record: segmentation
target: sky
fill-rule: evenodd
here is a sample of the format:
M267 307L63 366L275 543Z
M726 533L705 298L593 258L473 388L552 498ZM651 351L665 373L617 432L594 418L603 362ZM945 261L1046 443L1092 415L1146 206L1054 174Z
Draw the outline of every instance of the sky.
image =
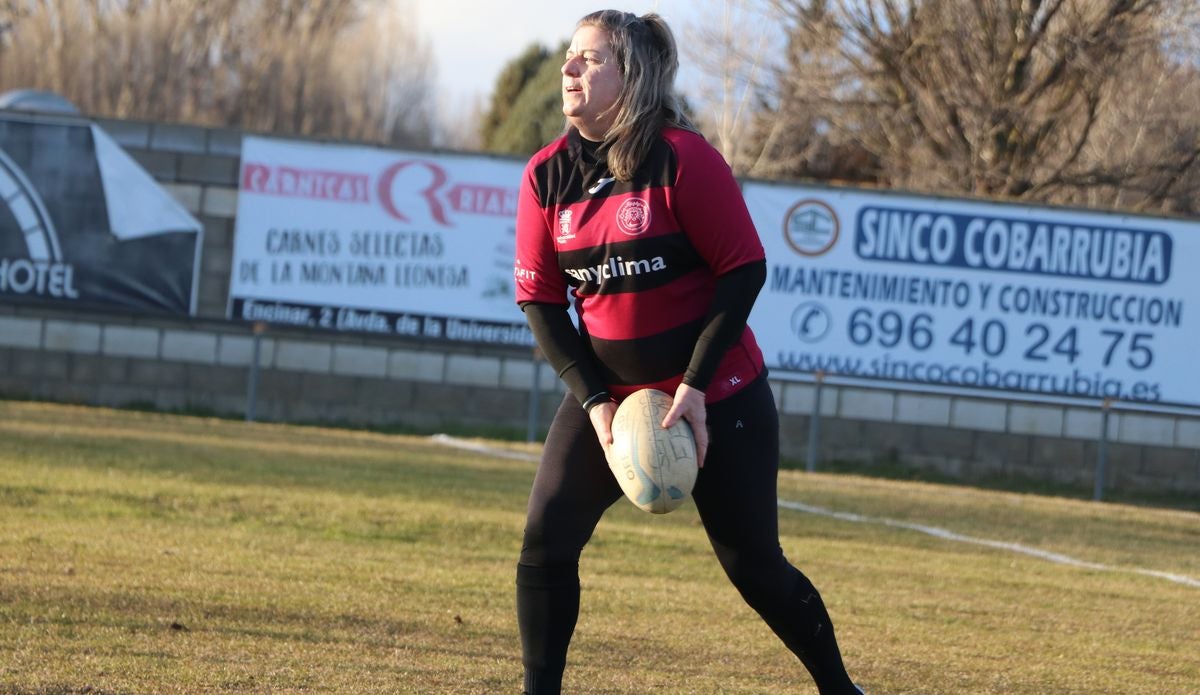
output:
M641 0L611 5L601 0L514 0L507 2L496 2L485 0L409 0L415 11L418 26L431 47L438 73L437 84L443 109L466 111L477 99L485 102L501 69L533 42L552 47L570 37L579 18L598 9L614 8L641 14L653 11L664 16L680 41L683 28L696 13L696 0Z

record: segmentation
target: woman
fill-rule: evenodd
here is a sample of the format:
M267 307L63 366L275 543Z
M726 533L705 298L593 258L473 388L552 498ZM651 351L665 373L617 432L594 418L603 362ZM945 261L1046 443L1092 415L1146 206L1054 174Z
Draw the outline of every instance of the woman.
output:
M684 419L692 426L702 467L692 495L716 555L737 590L807 667L822 693L859 693L846 674L826 609L811 582L785 560L778 539L776 495L778 420L760 349L745 322L766 275L764 252L729 167L688 121L672 91L678 58L671 32L661 17L608 10L591 14L580 20L561 71L567 133L532 157L522 179L517 218L516 297L544 354L570 390L552 423L532 489L517 576L517 603L527 694L558 693L579 606L578 558L604 511L622 496L605 460L617 401L640 388L654 387L675 395L663 426ZM568 289L574 296L580 326L577 331L568 314Z

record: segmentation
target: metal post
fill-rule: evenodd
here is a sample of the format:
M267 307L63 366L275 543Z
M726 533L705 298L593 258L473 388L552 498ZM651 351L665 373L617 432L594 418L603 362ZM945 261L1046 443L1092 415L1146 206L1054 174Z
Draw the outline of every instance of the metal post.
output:
M1101 428L1098 445L1098 451L1095 474L1093 500L1102 502L1108 455L1107 449L1110 412L1113 404L1113 398L1106 398L1102 404L1102 415Z
M533 371L531 387L530 389L526 442L534 442L537 438L538 426L540 419L540 366L542 357L539 349L534 348L532 356Z
M257 388L259 378L262 335L266 332L267 326L266 322L259 321L254 323L252 331L252 358L248 374L247 387L247 399L245 415L246 421L250 422L255 420Z
M825 375L823 371L818 370L815 374L815 382L814 403L809 425L808 442L808 450L806 468L807 472L815 472L819 446L819 429L823 381Z

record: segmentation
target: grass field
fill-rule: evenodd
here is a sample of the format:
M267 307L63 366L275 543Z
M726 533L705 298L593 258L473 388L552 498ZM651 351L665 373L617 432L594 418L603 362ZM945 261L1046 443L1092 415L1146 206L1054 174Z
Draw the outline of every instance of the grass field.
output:
M0 693L145 693L272 692L517 693L521 688L513 581L532 463L460 450L424 438L18 402L0 402ZM872 693L1200 693L1200 587L1125 570L1141 569L1200 579L1200 514L850 476L784 472L780 498L845 513L943 528L967 536L1015 543L1112 568L1084 569L991 547L947 540L902 527L781 510L782 543L788 556L820 586L833 615L851 673ZM582 560L583 608L564 689L572 693L815 693L802 669L728 586L708 548L692 505L658 518L620 502L604 519Z

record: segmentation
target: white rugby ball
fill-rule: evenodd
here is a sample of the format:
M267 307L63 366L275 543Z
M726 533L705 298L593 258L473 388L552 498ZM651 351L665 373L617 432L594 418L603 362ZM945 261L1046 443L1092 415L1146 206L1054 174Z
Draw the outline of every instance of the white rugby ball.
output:
M625 495L638 507L648 512L660 514L669 512L681 506L691 494L698 472L695 440L690 425L682 419L666 430L660 424L673 403L670 395L656 389L642 389L620 402L612 423L613 442L609 453L608 464Z

